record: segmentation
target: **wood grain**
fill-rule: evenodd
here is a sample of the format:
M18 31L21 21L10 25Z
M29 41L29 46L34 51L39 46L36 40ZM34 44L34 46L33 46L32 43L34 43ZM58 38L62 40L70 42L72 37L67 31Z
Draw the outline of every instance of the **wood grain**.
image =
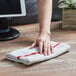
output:
M63 25L62 23L63 27L62 25L63 28L67 27L70 28L68 27L72 27L76 28L76 9L63 9Z
M69 53L67 53L54 59L50 60L49 60L45 62L40 63L29 66L27 66L23 64L13 62L6 59L5 58L5 54L10 51L12 51L16 49L22 48L30 45L34 42L32 41L35 41L39 34L39 24L33 24L29 25L16 26L12 27L15 28L19 30L21 34L19 38L9 41L0 42L0 76L76 76L76 30L71 29L67 28L65 29L57 28L53 28L52 31L51 40L56 41L69 43L67 44L71 45L71 49L70 49ZM58 23L54 22L56 23L52 23L53 26L57 24L58 26Z

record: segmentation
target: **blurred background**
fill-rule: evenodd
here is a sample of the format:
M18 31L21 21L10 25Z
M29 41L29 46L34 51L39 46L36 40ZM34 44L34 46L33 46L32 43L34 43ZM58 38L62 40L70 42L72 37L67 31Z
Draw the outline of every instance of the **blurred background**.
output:
M23 17L17 17L11 18L11 25L17 25L26 24L37 23L38 22L38 18L37 5L37 0L25 0L26 4L27 15ZM61 21L62 19L62 9L58 8L58 0L53 0L53 12L52 21ZM14 7L15 9L16 4L15 2ZM10 8L9 6L8 8ZM0 19L0 21L1 21L1 20Z

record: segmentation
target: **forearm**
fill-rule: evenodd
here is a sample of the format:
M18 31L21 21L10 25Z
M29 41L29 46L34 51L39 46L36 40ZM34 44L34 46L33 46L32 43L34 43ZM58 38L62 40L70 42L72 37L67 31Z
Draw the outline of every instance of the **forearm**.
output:
M46 33L50 33L51 24L52 10L52 0L37 0L38 12L39 16L40 30L40 34Z
M50 34L51 18L52 14L52 0L37 0L38 8L39 17L40 29L40 33L38 34L40 34L38 38L36 40L32 45L31 48L38 46L39 48L39 50L42 55L43 52L46 57L46 55L50 55L51 52L52 54L52 49L53 49L51 45L50 40L51 39L49 35L47 34ZM51 46L51 47L50 48L50 46Z

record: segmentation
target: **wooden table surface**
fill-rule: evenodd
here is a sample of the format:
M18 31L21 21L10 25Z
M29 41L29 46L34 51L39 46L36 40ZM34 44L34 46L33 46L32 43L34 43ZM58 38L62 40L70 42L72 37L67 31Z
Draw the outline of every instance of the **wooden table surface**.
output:
M76 29L74 28L67 28L63 29L59 28L58 30L58 28L54 28L52 29L52 33L51 40L55 41L64 42L69 43L67 44L71 45L71 50L70 48L69 53L67 53L54 59L46 61L46 62L36 64L31 66L27 66L23 64L13 62L6 59L5 56L6 53L17 49L22 48L26 46L31 45L34 40L38 37L39 33L39 24L32 24L28 25L16 26L13 27L19 30L21 34L20 37L19 37L16 39L9 41L0 42L0 76L76 76ZM57 24L59 23L54 23L53 22L52 27Z

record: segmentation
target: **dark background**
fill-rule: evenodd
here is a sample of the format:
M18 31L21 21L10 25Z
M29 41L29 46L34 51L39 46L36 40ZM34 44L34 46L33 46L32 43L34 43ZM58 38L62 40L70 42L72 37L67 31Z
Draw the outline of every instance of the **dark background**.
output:
M0 15L11 14L21 14L21 13L20 0L0 0Z
M34 23L38 22L38 18L37 5L37 0L25 0L26 4L26 7L27 15L23 17L15 17L11 19L11 25L16 25L25 24ZM53 10L52 21L61 21L62 19L62 10L58 8L58 0L53 0ZM14 4L14 7L16 7L16 4ZM16 0L12 0L14 1ZM10 8L9 6L8 8ZM44 0L44 1L45 1L46 0ZM12 8L11 7L11 9L12 9Z

